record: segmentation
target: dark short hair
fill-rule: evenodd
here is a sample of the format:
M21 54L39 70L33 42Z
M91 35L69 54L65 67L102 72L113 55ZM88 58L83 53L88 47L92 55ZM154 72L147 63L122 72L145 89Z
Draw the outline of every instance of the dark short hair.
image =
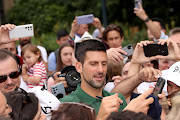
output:
M152 21L155 21L160 23L160 25L161 29L165 29L166 31L166 27L165 24L161 19L157 18L151 18Z
M120 111L116 113L111 114L108 118L107 120L153 120L151 117L145 114L140 112L141 113L136 113L132 111L124 110L126 111Z
M180 33L180 28L174 28L169 32L169 36L179 33Z
M60 38L66 36L70 34L65 30L63 29L59 31L58 31L56 35L57 40L60 40Z
M32 93L28 93L26 94L20 91L16 90L15 91L7 93L5 93L5 96L7 100L8 105L10 105L12 109L12 113L10 114L12 119L15 120L25 120L23 119L29 120L33 120L33 119L37 113L38 112L39 102L38 98Z
M19 65L17 58L14 54L9 51L5 49L0 49L0 62L3 61L7 60L10 56L11 57L16 61L17 65Z
M85 56L88 51L101 51L106 52L106 48L104 44L103 43L99 41L94 39L89 39L91 40L87 40L80 43L78 43L78 48L76 45L75 56L78 62L81 62L83 65L84 63Z
M102 36L103 40L107 41L107 36L108 32L115 30L115 31L119 32L121 38L123 38L124 34L123 36L123 29L121 27L114 24L111 24L107 26L103 32L103 38Z

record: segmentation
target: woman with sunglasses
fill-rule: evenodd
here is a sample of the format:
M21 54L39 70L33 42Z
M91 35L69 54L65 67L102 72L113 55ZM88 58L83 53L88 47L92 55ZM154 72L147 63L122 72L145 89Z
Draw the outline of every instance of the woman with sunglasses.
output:
M12 92L7 93L5 94L7 101L7 103L11 106L12 110L11 114L10 115L13 120L46 120L46 116L41 112L41 109L38 98L32 93L28 93L22 89L20 87L19 89Z

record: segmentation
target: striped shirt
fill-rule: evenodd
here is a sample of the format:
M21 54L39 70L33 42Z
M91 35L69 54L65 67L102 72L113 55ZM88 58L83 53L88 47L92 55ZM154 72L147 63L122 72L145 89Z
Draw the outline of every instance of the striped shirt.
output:
M35 87L36 86L41 86L41 88L46 80L47 76L47 74L46 69L44 64L43 61L37 63L31 67L29 67L28 66L27 73L29 77L38 76L41 78L40 82L36 85L28 84L27 82L28 87L31 88Z

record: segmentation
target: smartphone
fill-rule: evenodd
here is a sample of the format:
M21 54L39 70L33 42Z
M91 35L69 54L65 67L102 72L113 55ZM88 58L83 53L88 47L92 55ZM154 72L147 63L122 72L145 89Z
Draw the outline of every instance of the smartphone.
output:
M130 44L126 46L121 49L127 53L127 55L122 54L123 58L127 57L132 55L134 51L133 46Z
M135 8L141 9L140 8L138 2L141 4L142 7L142 0L135 0Z
M156 43L151 43L153 44L148 44L147 46L143 46L145 56L148 57L159 55L167 56L168 54L168 49L167 44L161 45L160 45Z
M28 24L26 25L21 25L17 26L13 29L10 31L9 30L9 35L10 39L18 38L29 37L34 36L34 33L33 24Z
M66 95L65 89L63 83L62 82L57 84L56 84L52 86L51 87L52 94L58 98L59 99L65 97Z
M84 15L76 17L77 21L77 22L79 25L82 24L87 24L95 22L93 20L94 17L93 14L88 14L90 15Z
M155 86L153 93L153 95L157 97L158 99L158 94L161 94L164 86L165 84L165 79L161 77L159 77Z

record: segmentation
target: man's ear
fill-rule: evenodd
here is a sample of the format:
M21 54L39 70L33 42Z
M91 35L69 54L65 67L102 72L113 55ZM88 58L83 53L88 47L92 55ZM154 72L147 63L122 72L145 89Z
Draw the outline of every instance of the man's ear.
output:
M56 42L59 46L60 44L60 40L56 39Z
M122 43L124 40L124 35L122 38Z
M82 64L80 62L76 62L76 65L75 65L77 72L81 74L82 72Z

